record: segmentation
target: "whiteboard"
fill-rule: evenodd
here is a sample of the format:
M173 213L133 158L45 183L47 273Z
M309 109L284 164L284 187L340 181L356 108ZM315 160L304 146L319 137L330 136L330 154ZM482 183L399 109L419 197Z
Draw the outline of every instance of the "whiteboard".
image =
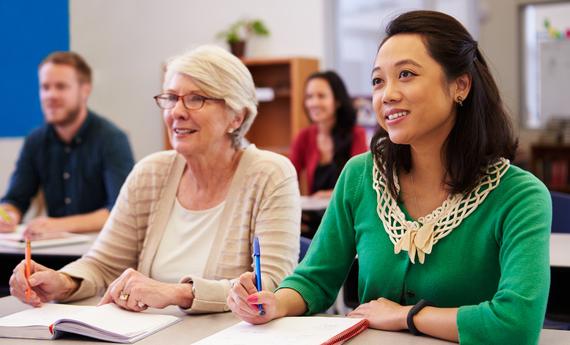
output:
M555 41L546 41L540 43L539 56L540 65L539 78L540 82L539 93L539 106L541 117L546 121L553 118L559 118L570 119L570 40L557 40Z

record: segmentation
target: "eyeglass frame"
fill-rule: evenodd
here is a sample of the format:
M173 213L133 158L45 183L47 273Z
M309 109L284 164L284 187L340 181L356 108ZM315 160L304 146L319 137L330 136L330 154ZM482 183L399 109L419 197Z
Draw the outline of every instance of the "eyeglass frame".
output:
M158 107L163 110L170 110L176 107L176 105L182 98L182 103L184 107L188 110L197 110L202 109L206 101L225 101L224 99L216 98L205 96L192 92L182 95L175 94L175 93L166 92L157 95L153 97ZM165 95L171 95L177 97L176 101L172 107L166 108L162 107L159 103L159 98ZM201 98L201 104L199 107L195 108L188 107L184 99L185 97L190 95L197 96Z

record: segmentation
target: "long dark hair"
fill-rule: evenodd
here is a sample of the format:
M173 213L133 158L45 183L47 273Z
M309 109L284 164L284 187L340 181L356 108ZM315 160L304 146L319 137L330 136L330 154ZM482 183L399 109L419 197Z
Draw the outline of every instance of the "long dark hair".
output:
M353 139L353 129L356 123L356 111L353 105L344 83L339 75L333 71L315 72L309 76L306 81L305 88L309 81L316 79L322 79L326 81L330 87L333 93L335 103L337 106L335 113L335 124L332 129L332 135L334 147L333 161L337 168L338 175L346 163L350 158Z
M447 184L452 193L467 193L476 187L489 164L502 157L513 160L518 141L514 138L510 119L504 108L497 86L479 49L476 42L462 25L451 16L436 11L412 11L400 15L388 24L386 31L387 37L380 43L379 50L389 38L402 33L413 33L421 35L429 55L441 66L448 81L467 73L472 79L471 90L461 106L457 104L455 124L445 142L442 150L448 179ZM404 171L409 172L412 166L410 146L392 143L386 131L380 128L375 134L371 142L371 151L379 168L386 178L390 193L397 198L397 193L393 176L395 172Z

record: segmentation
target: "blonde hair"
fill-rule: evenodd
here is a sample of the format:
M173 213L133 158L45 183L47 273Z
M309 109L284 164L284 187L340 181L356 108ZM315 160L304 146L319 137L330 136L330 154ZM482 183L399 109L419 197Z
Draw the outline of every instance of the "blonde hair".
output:
M171 58L167 64L165 76L165 84L177 73L182 73L192 78L196 85L210 97L223 99L228 107L236 114L245 111L244 119L240 127L229 133L232 140L232 146L236 148L241 147L244 136L250 128L257 114L257 102L254 83L251 74L245 65L236 57L227 51L219 47L210 45L204 45L177 56Z

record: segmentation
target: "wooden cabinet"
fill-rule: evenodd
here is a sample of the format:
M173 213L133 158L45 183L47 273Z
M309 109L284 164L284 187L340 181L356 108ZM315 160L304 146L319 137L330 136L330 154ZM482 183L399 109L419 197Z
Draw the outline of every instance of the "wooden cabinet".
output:
M546 186L551 190L570 193L570 176L569 172L570 162L570 145L542 144L536 144L531 146L531 168L534 174L545 183Z
M256 88L267 88L273 91L273 99L259 102L258 114L246 138L260 148L284 154L288 153L290 145L293 139L301 129L309 125L309 121L304 109L304 86L307 77L318 70L319 64L317 59L307 58L271 58L267 59L254 58L242 60L252 74Z

